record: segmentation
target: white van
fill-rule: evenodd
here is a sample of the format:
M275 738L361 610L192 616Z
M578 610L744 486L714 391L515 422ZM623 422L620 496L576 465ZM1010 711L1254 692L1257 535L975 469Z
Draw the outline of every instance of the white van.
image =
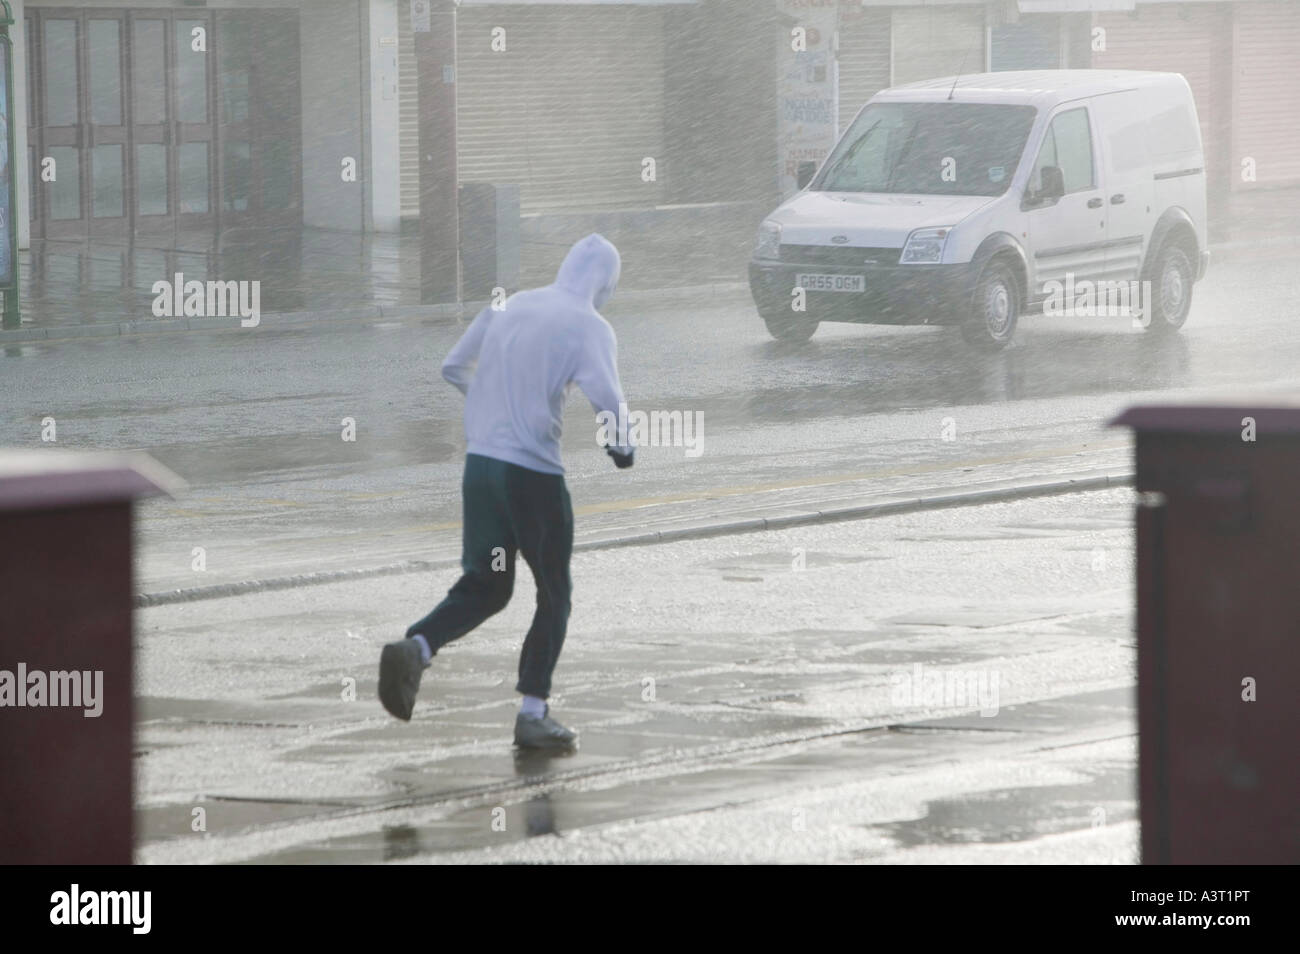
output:
M762 222L749 270L751 295L774 338L807 341L821 321L958 325L973 345L996 350L1011 341L1020 314L1039 309L1048 314L1130 314L1155 334L1179 328L1187 318L1193 284L1207 269L1205 172L1195 105L1186 80L1179 74L1104 70L1054 70L992 73L926 81L883 90L865 105L820 168L800 166L800 190Z

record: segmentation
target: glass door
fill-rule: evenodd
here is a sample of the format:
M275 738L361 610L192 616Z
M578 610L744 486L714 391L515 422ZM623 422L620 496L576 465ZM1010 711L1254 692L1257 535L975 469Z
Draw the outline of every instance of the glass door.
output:
M68 239L125 235L128 227L128 131L125 86L124 21L120 14L42 8L29 23L37 33L32 60L40 88L32 90L37 128L33 128L33 160L31 172L36 210L34 217L44 237Z
M51 238L109 238L151 246L173 247L180 237L213 232L215 199L213 102L215 97L211 15L203 11L131 10L35 8L30 18L33 83L33 151L34 223L36 234Z
M169 157L173 186L173 203L178 245L190 245L211 235L214 224L213 194L214 146L214 43L212 17L196 12L176 16L172 22L174 61L172 149Z
M134 237L143 244L189 245L209 243L213 224L213 109L212 28L210 15L201 13L174 15L165 9L131 12L132 127L134 183Z
M301 154L297 11L31 7L28 12L31 90L30 129L33 233L36 237L76 239L103 238L155 248L209 249L220 229L294 226L301 223Z
M82 62L81 50L83 22L79 11L42 10L36 20L41 54L38 68L42 133L39 138L39 166L31 172L40 179L41 220L45 223L44 234L52 238L79 238L87 235L84 140Z
M129 15L130 38L131 108L132 221L134 237L144 244L159 244L170 247L174 239L172 162L173 136L168 78L172 66L168 48L170 19L164 10Z
M124 21L121 16L88 12L81 26L85 38L82 57L86 107L83 159L86 169L88 212L86 219L89 234L94 237L120 236L126 231L129 214L127 202L128 134L124 96L125 86Z

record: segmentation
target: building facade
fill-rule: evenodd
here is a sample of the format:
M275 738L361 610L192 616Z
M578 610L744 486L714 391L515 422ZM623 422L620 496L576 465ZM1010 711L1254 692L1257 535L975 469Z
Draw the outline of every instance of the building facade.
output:
M1300 38L1300 3L1289 0L667 0L502 3L462 0L457 18L457 168L460 181L516 184L524 217L609 215L712 205L761 208L792 190L798 161L821 159L867 98L883 87L939 75L990 70L1080 67L1172 70L1188 77L1200 111L1212 191L1300 185L1300 101L1289 73ZM21 238L199 245L231 230L309 228L396 231L419 213L418 89L413 34L424 0L220 0L177 3L164 0L19 0L14 4L16 157Z
M26 218L32 237L50 239L138 240L157 244L200 242L215 232L236 229L302 227L361 228L366 225L364 181L350 182L339 172L344 158L365 159L368 80L361 72L366 62L364 7L350 0L305 0L268 6L239 0L214 4L27 2L16 5L16 47L22 51L15 112L26 119L23 145Z

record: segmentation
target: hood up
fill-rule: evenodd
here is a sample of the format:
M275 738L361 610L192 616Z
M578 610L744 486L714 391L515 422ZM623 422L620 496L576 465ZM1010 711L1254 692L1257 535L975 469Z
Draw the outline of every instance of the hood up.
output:
M580 296L591 302L594 309L599 309L609 300L615 289L619 278L621 265L619 253L613 245L601 235L593 233L573 244L558 272L555 285Z

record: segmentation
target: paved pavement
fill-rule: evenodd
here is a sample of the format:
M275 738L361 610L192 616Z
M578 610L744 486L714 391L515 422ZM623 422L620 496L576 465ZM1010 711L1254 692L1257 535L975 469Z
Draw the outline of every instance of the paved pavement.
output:
M70 336L95 337L238 327L240 319L158 316L153 313L154 283L182 274L185 281L259 281L260 320L279 328L342 321L355 323L405 317L434 317L446 321L479 311L484 302L427 306L421 302L418 233L345 233L306 229L235 233L206 248L149 248L141 245L39 240L20 255L22 329L0 331L0 342ZM710 294L716 284L734 285L744 279L750 235L706 242L692 231L667 229L654 236L639 234L623 242L624 267L620 282L622 292L654 297L688 288L697 297ZM589 230L524 243L521 288L549 284L570 245ZM692 254L683 257L678 241L692 244Z
M139 613L139 859L147 862L457 860L506 861L935 861L956 853L967 860L1134 861L1130 494L1114 490L575 556L575 608L553 708L582 731L582 749L568 759L517 759L510 749L517 647L531 613L531 592L522 581L511 607L437 657L409 725L388 718L373 696L378 648L436 600L455 576L450 570L145 609Z

